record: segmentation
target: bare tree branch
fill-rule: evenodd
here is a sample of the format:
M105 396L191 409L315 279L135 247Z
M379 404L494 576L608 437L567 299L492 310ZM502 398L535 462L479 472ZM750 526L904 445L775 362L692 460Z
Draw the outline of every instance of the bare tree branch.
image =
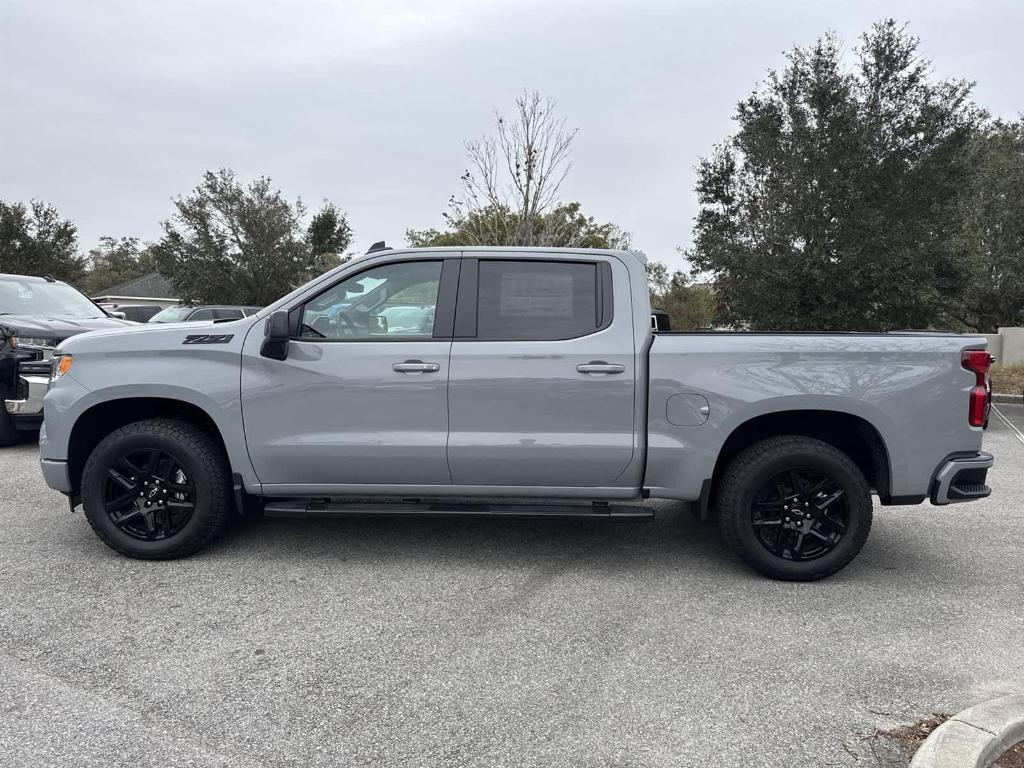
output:
M564 119L556 119L556 102L541 97L537 91L525 91L516 101L515 115L511 120L495 113L495 135L471 141L466 146L471 168L462 177L462 195L452 198L446 218L451 224L462 223L470 232L479 233L481 241L490 242L499 239L522 245L544 245L554 239L553 233L545 231L544 216L557 206L559 189L571 168L571 146L578 129L567 129Z

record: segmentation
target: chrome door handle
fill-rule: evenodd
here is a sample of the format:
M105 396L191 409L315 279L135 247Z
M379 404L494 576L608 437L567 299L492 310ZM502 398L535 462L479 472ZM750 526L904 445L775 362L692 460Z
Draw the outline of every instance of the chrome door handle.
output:
M576 370L581 373L616 374L625 372L625 366L618 364L609 364L602 361L592 361L588 363L577 365Z
M392 369L397 372L406 373L423 373L436 372L440 370L440 365L436 363L426 363L419 360L410 360L393 364Z

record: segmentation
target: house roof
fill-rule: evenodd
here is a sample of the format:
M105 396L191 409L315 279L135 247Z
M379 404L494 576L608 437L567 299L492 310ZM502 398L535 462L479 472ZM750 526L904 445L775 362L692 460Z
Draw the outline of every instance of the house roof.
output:
M123 297L152 298L174 298L177 292L167 279L157 272L152 272L137 278L112 287L98 293L98 297L114 296Z

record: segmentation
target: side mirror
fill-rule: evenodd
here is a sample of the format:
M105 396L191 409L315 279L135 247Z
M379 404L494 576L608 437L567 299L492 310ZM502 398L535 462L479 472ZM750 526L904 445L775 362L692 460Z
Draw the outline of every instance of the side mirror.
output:
M371 335L386 335L388 331L388 323L387 318L381 315L369 317Z
M265 357L278 360L286 360L288 353L290 330L289 313L285 310L277 310L268 317L265 327L265 336L261 346L260 354Z

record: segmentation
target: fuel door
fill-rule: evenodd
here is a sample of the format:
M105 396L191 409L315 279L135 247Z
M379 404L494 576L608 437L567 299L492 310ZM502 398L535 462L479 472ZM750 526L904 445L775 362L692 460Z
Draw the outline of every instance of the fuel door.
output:
M702 395L690 393L679 393L668 398L666 407L667 411L666 418L672 424L679 426L700 426L708 421L710 413L710 406L708 400Z

